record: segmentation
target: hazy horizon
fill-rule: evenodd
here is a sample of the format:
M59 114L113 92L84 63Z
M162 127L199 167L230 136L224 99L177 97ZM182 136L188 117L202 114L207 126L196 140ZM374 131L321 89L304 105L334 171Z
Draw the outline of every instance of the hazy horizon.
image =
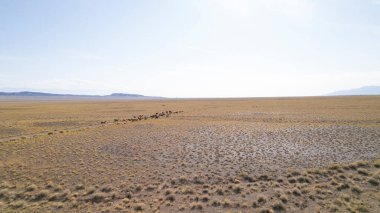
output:
M42 92L82 94L87 95L119 93L142 94L148 96L179 97L233 97L312 96L321 95L336 91L380 84L380 0L321 1L301 0L265 0L250 1L246 0L146 1L93 1L86 0L70 1L16 1L0 1L0 87L6 90L19 89Z

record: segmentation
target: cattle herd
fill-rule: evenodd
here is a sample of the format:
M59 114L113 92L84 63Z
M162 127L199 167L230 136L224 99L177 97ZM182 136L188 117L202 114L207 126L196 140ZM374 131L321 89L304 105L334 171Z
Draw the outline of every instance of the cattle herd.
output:
M163 117L168 117L173 114L176 114L184 112L182 111L174 111L168 110L170 111L163 111L159 113L151 114L153 115L143 115L133 116L132 118L124 119L114 119L114 122L120 122L118 121L127 122L127 121L134 122L144 120L153 119L157 119ZM101 124L105 124L108 122L106 121L101 121Z

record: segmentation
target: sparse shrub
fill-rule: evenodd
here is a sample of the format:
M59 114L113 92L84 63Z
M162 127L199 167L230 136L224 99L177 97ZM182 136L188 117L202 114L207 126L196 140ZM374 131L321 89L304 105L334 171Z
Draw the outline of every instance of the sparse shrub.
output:
M264 195L260 195L257 200L257 203L260 205L262 205L266 203L267 201L267 199Z
M351 187L351 191L355 193L360 194L362 191L362 189L358 186L355 185Z
M244 202L245 203L242 203L241 207L244 208L248 208L250 206L248 204Z
M194 177L192 182L195 184L204 184L204 182L201 177L197 176Z
M61 194L57 193L54 193L52 194L48 197L49 202L50 201L55 201L59 199L59 195Z
M223 189L219 188L216 190L217 195L224 195L224 193Z
M174 192L170 189L168 189L165 191L165 195L169 195L173 193Z
M137 185L135 188L135 192L140 192L142 190L142 186L141 185Z
M122 201L123 203L128 204L130 201L131 200L127 198L123 198Z
M198 202L192 202L190 205L190 209L193 210L202 210L203 208L203 207L202 203Z
M180 211L184 211L186 208L186 206L184 205L180 205L178 209Z
M311 183L311 180L307 177L301 176L297 178L297 181L300 183Z
M276 204L275 202L272 206L272 209L277 212L280 212L285 210L285 207L282 203L278 202Z
M225 209L226 208L230 207L232 204L232 202L227 198L225 198L224 200L223 198L222 205Z
M79 184L75 186L75 190L83 190L85 188L83 184Z
M208 202L209 200L209 196L208 195L205 195L201 196L200 200L203 202Z
M132 193L130 192L126 192L125 195L126 198L131 199L132 197Z
M290 176L298 176L302 174L298 171L294 170L293 171L289 171L291 172L287 175Z
M35 191L37 188L38 187L34 184L32 184L26 187L26 191L31 192L31 191Z
M356 166L359 167L368 167L369 165L370 164L366 161L359 161L355 162Z
M348 189L349 187L350 186L346 183L342 183L344 184L339 184L339 186L337 188L338 191L345 190L343 189Z
M242 173L244 174L241 174L242 178L246 181L250 182L254 182L254 178L246 173Z
M380 168L380 159L378 159L374 161L374 165L376 168Z
M329 209L330 212L337 212L339 210L338 206L337 206L334 204L330 204Z
M52 206L55 208L60 209L64 207L64 204L61 202L54 202L54 204Z
M350 200L350 195L346 194L342 194L342 196L341 196L344 201L349 202Z
M193 189L189 187L187 187L183 190L183 194L194 194L195 193Z
M269 181L270 180L268 175L261 175L257 178L260 180L265 181Z
M96 189L94 187L90 187L85 194L85 195L89 195L94 193Z
M253 201L252 203L252 207L255 208L257 208L259 206L256 201Z
M235 185L233 188L233 192L237 194L240 194L242 192L243 188L239 185Z
M221 205L221 202L217 200L215 200L212 202L212 206L217 207Z
M102 192L103 192L107 193L112 191L113 190L111 186L105 185L107 186L103 186L100 190Z
M262 208L257 212L262 213L273 213L273 210L266 208Z
M360 168L361 169L357 169L358 174L365 176L368 176L369 174L367 170Z
M279 198L283 203L287 203L288 201L288 197L284 194L282 194Z
M142 211L146 208L145 205L146 204L140 203L136 203L134 206L134 210L137 211Z
M40 191L36 194L34 195L33 200L33 201L37 201L41 200L45 198L49 195L50 192L47 190L42 190Z
M54 186L54 190L55 192L62 191L63 190L63 186L59 185L55 185L57 186Z
M368 208L363 205L361 205L357 207L356 210L361 213L368 213L369 212Z
M152 185L148 185L150 186L147 186L145 190L148 191L153 191L157 188L156 187Z
M26 206L26 203L24 201L20 200L12 202L9 204L10 207L15 208L21 208Z
M288 182L291 183L296 183L296 179L292 177L288 179Z
M301 196L301 191L298 189L294 189L292 192L293 195L297 196Z
M328 169L333 170L338 170L340 167L341 166L337 164L333 164L334 165L330 165L328 168Z
M379 181L375 180L377 179L371 178L367 181L372 185L374 186L378 186L379 185Z
M106 196L107 198L106 194L102 193L94 193L92 194L91 194L89 198L87 200L93 203L99 203L105 200Z
M180 184L184 184L188 183L188 179L184 176L181 176L178 180Z
M284 181L285 180L281 177L277 178L277 180L278 183L283 183Z
M175 201L175 196L171 194L170 194L166 196L166 200L170 201L171 202Z

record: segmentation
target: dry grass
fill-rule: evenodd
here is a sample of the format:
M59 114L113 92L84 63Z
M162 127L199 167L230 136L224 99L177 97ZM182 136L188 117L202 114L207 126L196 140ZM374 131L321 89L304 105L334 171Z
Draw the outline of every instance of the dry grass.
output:
M135 211L152 212L194 212L198 211L211 212L324 212L328 211L345 212L375 212L379 211L380 151L380 97L360 97L332 98L319 98L253 99L126 101L112 102L0 102L0 121L0 212L95 212L131 212ZM168 110L185 112L150 119L143 117Z

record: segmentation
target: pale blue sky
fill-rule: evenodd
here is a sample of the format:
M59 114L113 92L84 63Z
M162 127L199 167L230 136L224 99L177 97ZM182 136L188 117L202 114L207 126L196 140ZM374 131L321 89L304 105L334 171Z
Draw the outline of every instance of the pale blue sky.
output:
M139 1L51 0L0 0L0 90L24 89L49 92L67 92L81 94L106 94L114 92L122 92L171 97L231 97L320 95L336 90L352 88L368 85L380 85L380 0L238 0L163 0Z

